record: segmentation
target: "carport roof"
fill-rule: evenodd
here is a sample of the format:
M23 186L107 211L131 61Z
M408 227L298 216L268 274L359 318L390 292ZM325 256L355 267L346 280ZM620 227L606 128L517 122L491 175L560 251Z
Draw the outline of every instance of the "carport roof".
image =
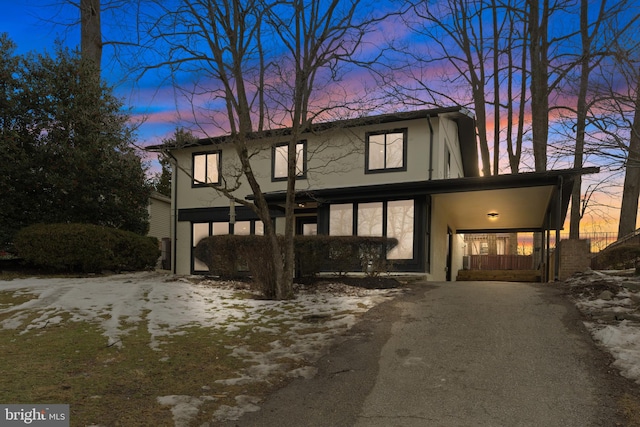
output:
M434 209L443 210L447 216L448 225L458 233L500 232L521 231L540 231L550 229L561 229L567 213L572 187L577 176L599 172L599 168L590 168L558 170L483 177L470 177L424 181L409 182L298 191L296 195L296 202L315 201L325 203L355 202L376 198L397 198L430 195ZM287 194L283 191L265 194L266 200L271 204L283 203Z

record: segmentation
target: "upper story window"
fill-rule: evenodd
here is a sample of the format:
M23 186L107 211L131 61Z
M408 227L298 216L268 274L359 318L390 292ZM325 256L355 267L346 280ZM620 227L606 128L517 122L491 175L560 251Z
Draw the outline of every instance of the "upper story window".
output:
M400 129L398 130L366 133L365 158L365 172L369 173L391 171L405 171L407 159L407 129Z
M282 181L287 179L288 163L288 143L284 143L282 144L278 144L272 147L272 181ZM306 160L307 154L306 145L306 141L301 141L296 144L296 178L301 179L306 178Z
M220 167L221 151L213 151L215 152L197 153L193 153L193 177L192 186L196 187L199 186L205 186L209 184L220 184Z

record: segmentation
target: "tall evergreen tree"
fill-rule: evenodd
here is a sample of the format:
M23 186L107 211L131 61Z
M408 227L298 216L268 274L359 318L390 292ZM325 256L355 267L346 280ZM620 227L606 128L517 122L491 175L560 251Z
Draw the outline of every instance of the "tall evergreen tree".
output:
M113 94L111 89L98 79L88 78L95 75L95 65L81 59L80 55L58 46L54 56L47 54L29 54L23 57L15 56L13 45L6 36L0 40L0 72L9 77L2 88L7 100L1 104L0 157L13 160L0 163L0 224L2 243L7 245L17 230L32 223L75 222L91 223L119 228L144 234L148 228L147 206L149 191L142 162L132 146L134 135L128 123L129 115L122 113L122 104Z

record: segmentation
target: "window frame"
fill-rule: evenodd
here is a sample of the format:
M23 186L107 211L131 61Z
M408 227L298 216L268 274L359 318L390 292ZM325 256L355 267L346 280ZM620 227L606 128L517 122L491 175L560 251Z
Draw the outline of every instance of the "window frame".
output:
M271 166L271 182L277 182L286 181L288 178L288 176L276 176L276 156L278 148L283 147L287 147L287 152L288 150L289 142L283 143L277 143L272 145ZM307 178L307 140L301 140L296 143L296 152L298 145L302 145L302 171L298 174L296 174L296 180L305 179Z
M408 149L408 128L397 128L399 129L365 132L365 174L370 174L392 172L407 171L407 161L408 157L407 153ZM391 134L396 134L400 132L403 136L402 141L402 166L398 167L386 167L387 161L386 151L388 144L386 139L386 135ZM384 145L385 149L384 162L384 167L373 169L370 168L370 136L385 135L385 141Z
M368 199L353 201L342 200L326 204L319 212L319 234L330 235L331 221L331 205L351 205L352 221L352 235L357 237L359 217L358 208L361 204L374 203L382 203L382 224L383 228L382 235L388 237L388 210L390 202L411 200L413 204L413 233L412 242L413 248L412 253L413 257L408 259L402 259L390 258L389 260L403 271L430 272L431 245L430 240L430 198L415 197L392 197Z
M192 188L200 188L207 187L211 185L219 185L221 182L221 172L222 150L214 150L212 151L208 151L196 152L192 153L192 175L191 184ZM218 179L214 182L202 182L196 180L195 175L196 157L205 156L205 179L209 178L208 177L209 165L209 161L208 156L215 155L217 156L216 166L217 170L217 177Z

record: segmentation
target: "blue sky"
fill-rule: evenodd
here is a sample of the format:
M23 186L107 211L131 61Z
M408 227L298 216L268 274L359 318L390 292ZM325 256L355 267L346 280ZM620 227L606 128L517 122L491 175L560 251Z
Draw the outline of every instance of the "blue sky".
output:
M17 53L53 51L56 40L62 40L67 47L74 48L79 47L80 33L79 25L66 25L79 20L78 10L73 6L61 4L66 0L0 0L0 32L7 32L11 40L17 44ZM172 135L177 125L176 110L173 93L171 89L161 85L151 76L147 76L143 81L135 82L128 80L128 76L111 59L112 49L105 47L103 53L103 78L114 87L115 93L131 110L133 116L138 119L146 118L138 130L138 144L143 145L160 142L161 139ZM108 11L103 11L103 26L109 21ZM108 27L103 29L108 32Z

